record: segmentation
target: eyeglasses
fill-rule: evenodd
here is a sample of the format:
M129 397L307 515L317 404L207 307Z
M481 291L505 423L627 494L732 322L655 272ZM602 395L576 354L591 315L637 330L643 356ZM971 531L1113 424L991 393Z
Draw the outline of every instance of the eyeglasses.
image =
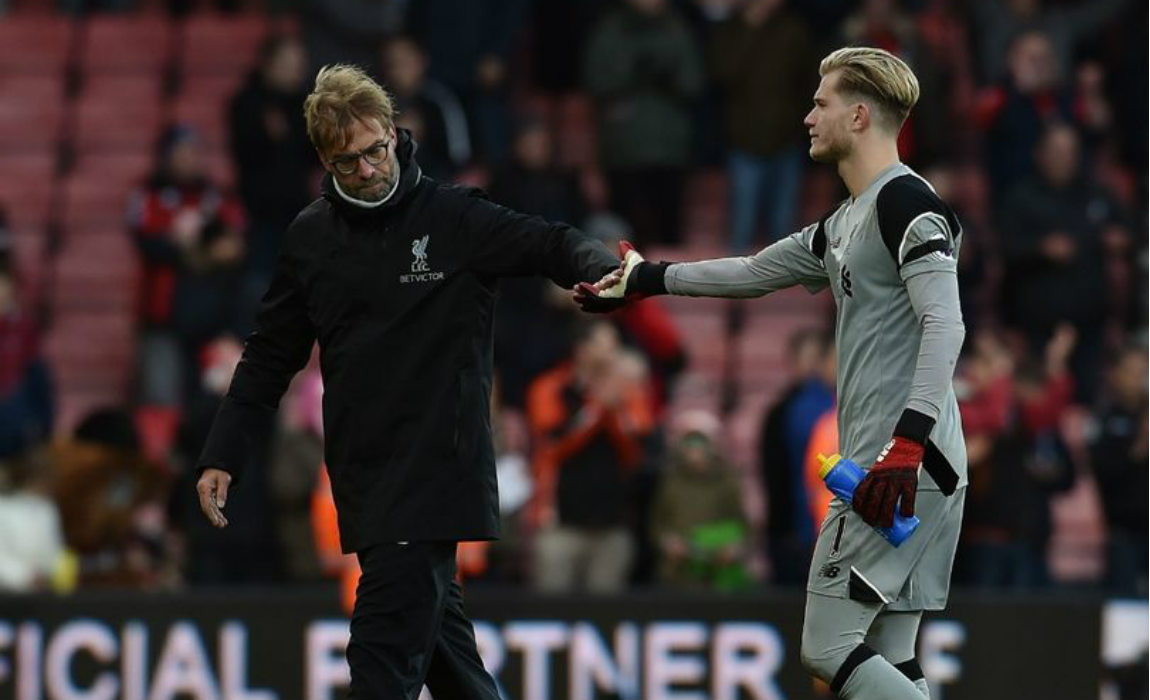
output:
M387 156L387 152L390 146L390 140L382 140L361 151L340 156L329 161L333 168L339 173L345 175L353 174L358 169L360 158L371 166L377 166L384 162Z

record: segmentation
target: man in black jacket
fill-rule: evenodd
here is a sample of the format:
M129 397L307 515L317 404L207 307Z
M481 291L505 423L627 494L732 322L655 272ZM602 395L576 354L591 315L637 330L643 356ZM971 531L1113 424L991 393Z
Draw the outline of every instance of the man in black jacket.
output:
M598 278L619 264L606 248L567 226L524 215L492 204L477 190L440 184L421 175L410 134L394 127L394 110L386 93L357 67L333 66L321 70L305 106L309 135L327 172L322 197L304 209L287 230L271 284L199 463L203 473L197 486L204 513L221 528L229 483L241 481L243 469L271 431L277 404L293 375L304 366L317 339L324 382L325 455L337 508L342 549L357 554L362 569L348 647L352 692L356 698L416 698L425 681L436 697L498 699L496 686L482 665L454 576L456 543L498 537L497 484L488 409L492 374L492 316L498 277L541 273L564 287Z

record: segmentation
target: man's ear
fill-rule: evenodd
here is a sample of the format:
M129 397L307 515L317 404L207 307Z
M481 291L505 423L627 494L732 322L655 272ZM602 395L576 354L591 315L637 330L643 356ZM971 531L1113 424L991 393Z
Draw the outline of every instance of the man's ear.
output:
M862 131L868 128L871 124L874 115L871 110L869 105L862 101L858 101L855 105L852 117L852 122L851 126L853 131Z

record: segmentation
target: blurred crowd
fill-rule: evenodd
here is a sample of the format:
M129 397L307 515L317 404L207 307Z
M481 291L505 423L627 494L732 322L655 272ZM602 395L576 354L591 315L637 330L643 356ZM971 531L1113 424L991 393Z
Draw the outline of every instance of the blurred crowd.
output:
M1145 3L1103 0L281 0L265 9L297 18L298 30L270 35L226 113L235 183L213 180L197 130L172 123L156 146L154 166L124 206L141 268L134 391L122 404L91 412L64 435L54 421L53 373L40 346L39 310L25 301L0 222L0 590L103 586L170 587L355 579L339 549L323 466L322 387L314 360L284 397L279 434L228 502L230 527L215 531L199 512L193 487L195 461L248 334L283 230L317 192L319 164L305 134L301 106L317 66L342 60L367 66L392 94L426 176L483 186L499 204L575 224L610 244L624 238L688 259L701 246L684 218L688 191L700 173L720 173L726 191L722 248L738 255L767 245L845 196L825 170L808 161L804 126L821 56L844 43L880 46L907 59L921 81L922 97L900 138L901 153L956 210L965 230L959 269L968 339L955 379L967 438L971 480L955 582L976 588L1027 589L1057 585L1049 566L1055 500L1089 480L1099 500L1108 548L1095 585L1113 593L1146 595L1148 510L1147 359L1147 95ZM785 341L787 380L761 417L752 464L733 463L723 414L677 409L676 382L691 360L672 308L649 299L605 319L582 318L564 292L542 279L504 284L496 325L497 395L492 403L505 538L461 548L460 573L475 585L519 585L550 592L609 592L646 585L733 590L759 585L802 586L817 529L830 497L818 478L816 455L836 452L834 338L821 315ZM131 1L61 3L66 13L132 11ZM587 109L587 134L566 127L581 109ZM217 11L252 11L226 0ZM176 1L176 13L203 9Z

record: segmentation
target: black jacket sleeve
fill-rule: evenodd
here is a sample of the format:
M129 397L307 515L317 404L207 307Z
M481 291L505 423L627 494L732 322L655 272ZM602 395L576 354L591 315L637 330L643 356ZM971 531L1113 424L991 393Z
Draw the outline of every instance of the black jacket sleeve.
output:
M263 449L272 437L279 402L293 376L307 364L315 338L315 333L307 315L304 295L289 257L282 254L277 262L272 281L257 313L255 330L248 336L242 357L233 377L229 390L219 409L197 464L200 470L210 467L227 471L237 483L243 471Z
M469 266L480 273L495 276L543 275L565 288L571 288L578 282L595 282L621 263L601 242L565 224L548 222L540 217L526 215L493 203L479 190L470 190L463 208L461 228L466 239L472 242Z

